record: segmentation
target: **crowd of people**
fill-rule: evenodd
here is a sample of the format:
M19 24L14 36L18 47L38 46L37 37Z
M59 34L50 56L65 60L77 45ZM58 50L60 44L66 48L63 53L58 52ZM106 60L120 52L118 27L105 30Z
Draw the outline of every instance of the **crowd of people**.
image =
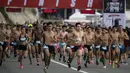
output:
M122 64L127 64L128 59L130 52L130 45L128 33L126 29L123 29L121 25L119 26L114 26L111 28L102 27L98 26L96 27L92 27L87 25L83 27L82 28L82 23L77 23L74 25L55 25L51 22L40 24L38 22L36 23L24 25L14 25L12 28L10 25L0 24L0 66L2 66L2 63L7 59L5 58L10 58L11 54L13 54L15 58L18 58L18 61L20 65L20 69L24 68L23 67L23 58L25 58L28 56L31 65L32 63L32 58L36 58L37 66L38 64L39 67L41 59L44 63L44 71L46 72L50 64L51 60L57 58L56 55L59 54L59 61L64 60L62 61L67 63L69 68L71 68L71 64L75 56L76 58L77 56L77 70L78 72L81 68L81 63L83 58L84 62L84 65L87 69L88 65L89 64L94 63L94 57L96 60L96 65L99 65L100 61L103 65L103 68L107 68L107 64L111 65L114 69L116 64L119 69L121 63ZM107 62L108 59L108 64Z

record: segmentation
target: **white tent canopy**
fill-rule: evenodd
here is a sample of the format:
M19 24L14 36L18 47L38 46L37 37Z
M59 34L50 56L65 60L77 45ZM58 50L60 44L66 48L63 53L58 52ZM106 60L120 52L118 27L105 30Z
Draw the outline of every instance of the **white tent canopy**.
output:
M69 20L85 20L86 18L87 17L79 12L77 12L73 14L69 17Z
M69 19L70 20L87 20L88 17L97 17L98 16L99 17L103 14L101 14L97 12L94 14L81 14L80 12L76 12L70 16Z

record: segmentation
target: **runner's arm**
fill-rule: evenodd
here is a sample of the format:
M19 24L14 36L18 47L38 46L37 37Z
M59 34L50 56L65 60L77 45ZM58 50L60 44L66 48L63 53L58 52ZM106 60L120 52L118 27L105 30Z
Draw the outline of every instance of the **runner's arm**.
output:
M128 33L124 33L124 38L127 40L129 40L129 38L127 34Z

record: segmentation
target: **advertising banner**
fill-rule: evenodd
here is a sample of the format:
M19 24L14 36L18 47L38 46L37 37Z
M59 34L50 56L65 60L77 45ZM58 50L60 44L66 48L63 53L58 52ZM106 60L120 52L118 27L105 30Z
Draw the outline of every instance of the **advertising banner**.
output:
M126 19L125 14L126 4L126 0L104 0L104 4L103 9L104 14L103 15L104 25L108 27L109 26L115 26L122 25L124 28L126 25Z

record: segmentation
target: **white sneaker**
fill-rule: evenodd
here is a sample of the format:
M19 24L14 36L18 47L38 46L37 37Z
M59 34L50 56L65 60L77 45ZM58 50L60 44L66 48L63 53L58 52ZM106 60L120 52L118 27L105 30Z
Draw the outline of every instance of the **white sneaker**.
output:
M104 69L106 69L106 66L103 66Z

